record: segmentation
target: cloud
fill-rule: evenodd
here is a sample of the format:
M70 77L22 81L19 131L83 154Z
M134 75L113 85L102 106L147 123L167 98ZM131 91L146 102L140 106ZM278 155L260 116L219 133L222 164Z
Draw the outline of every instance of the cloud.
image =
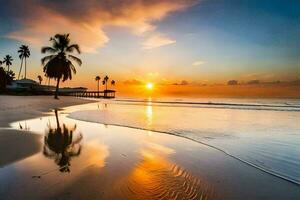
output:
M252 80L257 79L270 80L275 78L277 77L273 74L267 73L253 73L251 74L247 74L243 76L243 78Z
M176 43L176 41L169 38L165 36L159 34L155 34L157 35L154 35L150 37L146 40L143 43L143 48L146 49L150 49L157 48L159 47L168 45Z
M84 51L89 52L94 52L99 48L105 45L109 40L109 36L105 33L104 28L108 26L114 26L129 28L133 34L140 35L150 31L153 35L144 42L144 47L148 49L170 44L176 41L155 32L156 27L155 22L160 21L173 12L181 11L195 4L196 0L104 0L91 0L87 1L77 0L67 0L63 1L53 0L29 0L23 1L11 0L8 5L10 16L22 26L14 32L8 34L8 37L14 39L30 44L39 46L46 43L52 35L58 32L65 33L70 33L75 42L79 43Z
M135 79L131 79L133 80L126 80L122 83L129 85L139 85L143 84L143 82L139 80Z
M199 66L204 64L206 62L199 60L197 61L196 61L193 63L191 64L194 66Z
M229 80L227 83L227 85L238 85L238 80Z
M175 83L172 85L189 85L189 82L185 80L183 80L179 83Z

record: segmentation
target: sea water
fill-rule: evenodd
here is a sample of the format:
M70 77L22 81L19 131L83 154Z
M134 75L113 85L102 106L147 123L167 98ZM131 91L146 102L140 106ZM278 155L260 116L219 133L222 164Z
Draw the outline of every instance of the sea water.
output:
M288 180L300 185L300 99L231 99L227 98L176 99L172 98L158 99L146 99L120 98L118 99L106 101L102 100L98 102L80 107L69 114L69 117L74 119L92 122L137 128L161 132L181 136L208 145L221 151L226 154L266 172Z

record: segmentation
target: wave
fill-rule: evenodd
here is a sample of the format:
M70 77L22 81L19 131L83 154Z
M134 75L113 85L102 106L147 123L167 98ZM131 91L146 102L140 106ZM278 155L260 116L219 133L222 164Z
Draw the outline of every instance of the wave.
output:
M135 105L147 105L151 104L153 106L159 106L161 105L165 107L169 106L173 107L176 106L187 107L216 108L233 109L254 110L260 110L281 111L289 111L300 112L300 105L296 104L287 103L273 104L251 103L238 103L216 102L204 102L182 101L169 101L153 100L149 101L149 100L123 99L117 99L112 101L122 103L127 104L129 103Z

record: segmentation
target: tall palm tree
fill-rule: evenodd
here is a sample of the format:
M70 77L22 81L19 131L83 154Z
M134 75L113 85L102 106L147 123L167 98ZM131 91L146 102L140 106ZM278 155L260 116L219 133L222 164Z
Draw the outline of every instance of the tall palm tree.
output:
M40 75L37 76L37 77L39 81L40 86L43 80L42 76Z
M107 91L107 85L109 78L108 76L105 76L104 79L103 83L102 81L103 85L105 85Z
M74 52L75 49L79 55L81 52L78 44L70 44L69 34L56 34L55 36L50 38L50 42L52 42L52 47L42 47L41 52L44 53L50 53L51 55L46 56L43 58L41 60L44 67L43 70L48 78L54 78L57 82L55 94L54 98L58 100L58 96L59 84L62 79L63 82L69 79L72 80L72 73L76 74L76 69L71 60L76 62L80 66L82 63L81 59L69 54Z
M95 79L96 82L97 80L97 90L99 94L99 89L100 85L99 87L100 82L100 78L101 80L100 76L96 76Z
M4 58L3 63L5 63L7 67L7 72L11 71L10 70L9 68L12 64L13 59L12 58L10 55L6 55Z
M30 54L30 51L28 46L24 45L20 46L18 51L19 55L19 57L21 60L21 64L18 76L18 80L19 79L21 72L23 64L23 60L25 60L25 74L24 78L26 79L27 73L26 58L29 58Z

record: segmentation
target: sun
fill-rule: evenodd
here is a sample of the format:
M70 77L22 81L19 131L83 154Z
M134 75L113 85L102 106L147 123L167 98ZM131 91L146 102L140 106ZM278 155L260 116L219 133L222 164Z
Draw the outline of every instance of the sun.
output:
M147 82L146 87L148 90L152 90L154 86L153 83L148 83Z

